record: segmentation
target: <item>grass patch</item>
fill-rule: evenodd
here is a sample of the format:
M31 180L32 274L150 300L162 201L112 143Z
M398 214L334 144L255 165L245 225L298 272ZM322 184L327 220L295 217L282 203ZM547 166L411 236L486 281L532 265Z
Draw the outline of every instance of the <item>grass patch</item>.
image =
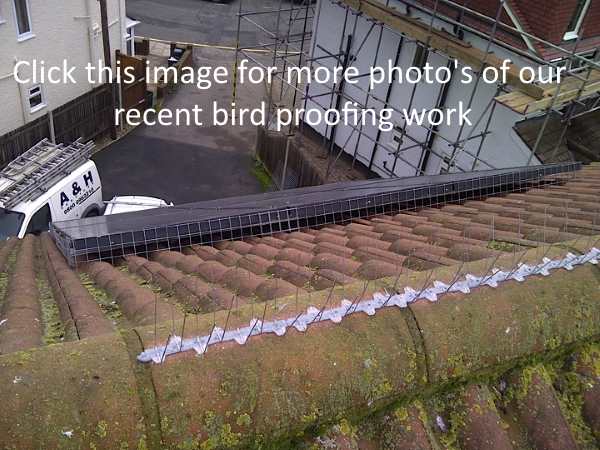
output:
M252 173L259 182L263 191L268 191L273 185L271 177L267 171L263 163L256 159L254 165L252 169Z
M11 252L8 257L3 271L0 272L0 310L3 305L8 287L10 275L13 271L16 262L17 246Z
M155 294L168 298L172 297L172 293L163 291L159 285L152 282L148 281L135 273L131 272L126 265L118 266L118 269L136 282L139 286L148 288Z
M98 287L87 273L80 272L78 273L81 283L88 291L97 303L108 319L119 328L124 327L126 320L119 307L116 301L113 300L106 291Z
M65 328L61 320L59 309L55 301L45 273L39 271L36 275L36 283L39 294L39 298L42 314L42 321L44 328L44 334L43 339L45 344L48 345L59 343L65 340L66 336Z
M516 245L506 242L493 240L488 243L488 248L492 250L500 251L505 252L511 252L515 249Z

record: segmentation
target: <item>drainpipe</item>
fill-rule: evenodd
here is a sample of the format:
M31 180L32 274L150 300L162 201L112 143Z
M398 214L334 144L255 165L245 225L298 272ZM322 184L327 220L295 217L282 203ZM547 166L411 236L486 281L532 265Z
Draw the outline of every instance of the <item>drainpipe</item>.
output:
M125 39L126 28L125 30L126 24L126 20L124 20L123 11L123 0L117 0L118 4L118 11L120 26L120 40L119 38L120 45L120 49L121 51L126 50L126 43Z
M427 167L429 159L431 155L431 150L435 142L440 126L436 124L433 128L428 130L428 134L427 141L419 168L420 172L424 173ZM440 110L444 108L446 104L446 100L452 83L452 79L455 71L453 62L449 61L447 67L451 73L451 77L449 82L442 85L435 108Z
M368 169L371 170L373 165L376 153L379 147L379 141L381 137L382 132L380 128L378 129L374 144L373 149L369 163ZM394 71L392 75L392 79L388 86L385 99L384 107L386 107L389 103L393 89L394 84L396 80L396 71ZM401 53L404 41L404 37L402 36L399 41L397 49L394 63L394 67L398 66L399 60Z
M24 97L24 93L22 84L17 82L17 88L18 90L21 108L21 113L23 124L24 125L28 124L27 117L25 112ZM15 66L18 62L16 55L14 59Z
M84 4L85 6L85 17L88 21L88 25L87 36L88 40L89 56L90 62L93 66L98 62L93 60L95 60L94 44L93 35L93 28L92 9L90 5L90 0L85 0Z

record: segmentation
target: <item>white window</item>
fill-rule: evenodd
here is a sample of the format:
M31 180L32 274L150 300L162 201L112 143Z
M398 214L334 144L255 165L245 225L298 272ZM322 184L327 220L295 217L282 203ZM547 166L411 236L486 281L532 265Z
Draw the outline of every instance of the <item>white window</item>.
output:
M573 40L578 38L578 34L581 28L584 19L591 2L591 0L578 0L575 10L566 32L563 38L565 40Z
M14 10L16 22L17 32L19 39L25 39L33 36L30 13L29 4L28 0L13 0Z
M41 85L36 85L28 89L28 100L30 109L30 113L34 113L42 109L46 106L44 99L43 91Z

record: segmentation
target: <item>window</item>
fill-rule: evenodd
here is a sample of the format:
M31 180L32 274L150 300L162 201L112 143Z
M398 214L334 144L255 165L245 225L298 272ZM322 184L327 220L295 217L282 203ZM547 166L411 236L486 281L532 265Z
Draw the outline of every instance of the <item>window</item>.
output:
M17 32L20 39L27 38L33 36L32 31L30 15L29 6L28 0L13 0L17 28Z
M41 85L37 85L29 88L28 98L30 109L30 113L34 113L42 109L46 106Z
M582 24L590 4L592 0L578 0L575 10L563 39L566 40L572 40L577 39Z
M129 56L135 56L134 53L134 43L132 35L132 30L128 30L128 34L126 36L126 43L127 47L126 51Z
M415 55L413 61L413 66L417 68L423 69L427 62L429 55L429 50L425 48L425 46L418 43L416 45Z
M0 208L0 240L4 240L10 237L18 236L25 218L24 214L7 210L3 208Z
M38 234L49 230L49 225L52 221L50 208L48 204L46 204L35 213L31 219L27 228L26 234Z

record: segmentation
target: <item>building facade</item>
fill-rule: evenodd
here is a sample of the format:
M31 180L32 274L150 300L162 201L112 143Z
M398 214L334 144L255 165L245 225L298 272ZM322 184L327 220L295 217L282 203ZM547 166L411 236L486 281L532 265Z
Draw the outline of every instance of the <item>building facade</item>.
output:
M60 106L84 94L96 86L88 81L82 68L91 62L95 66L104 60L99 2L95 0L0 0L0 136L34 120ZM17 83L14 77L15 64L21 61L44 63L46 67L61 66L66 58L68 65L79 68L73 75L77 83L52 84L45 82ZM127 27L125 0L107 0L108 20L111 50L125 50L127 46L127 37L131 34ZM30 79L34 72L28 65L19 70L20 79Z
M393 108L394 131L383 132L370 123L353 126L341 125L334 127L323 124L313 127L319 134L324 135L339 148L380 176L408 176L520 166L540 162L514 128L517 123L530 118L494 101L496 97L507 91L505 86L480 81L464 84L460 79L462 61L448 84L400 83L381 84L370 90L368 77L362 76L357 83L334 86L311 84L307 107L326 109L353 101L363 108ZM557 51L552 44L597 61L596 49L600 43L600 3L593 0L567 0L563 1L519 0L506 1L501 8L499 0L480 0L468 2L468 10L455 7L456 3L448 1L416 0L378 0L382 6L387 6L406 19L446 34L449 39L491 54L500 59L510 59L517 67L547 68L548 64L569 65L569 69L577 70L578 59L571 61L568 53ZM371 16L344 7L353 2L320 0L314 24L312 48L317 64L332 67L343 63L343 55L347 52L350 62L364 75L372 65L387 67L389 60L395 66L405 68L429 64L435 68L451 64L451 59L441 51L428 51L426 44L386 28L380 30ZM471 110L472 125L446 122L436 126L407 125L401 112L402 108L421 110L459 108L459 102ZM494 18L498 15L499 22L524 33L517 32L483 19L483 15ZM543 43L527 37L528 33L549 42ZM451 20L433 19L432 9L436 9L437 16ZM496 41L490 43L484 35L493 35Z

